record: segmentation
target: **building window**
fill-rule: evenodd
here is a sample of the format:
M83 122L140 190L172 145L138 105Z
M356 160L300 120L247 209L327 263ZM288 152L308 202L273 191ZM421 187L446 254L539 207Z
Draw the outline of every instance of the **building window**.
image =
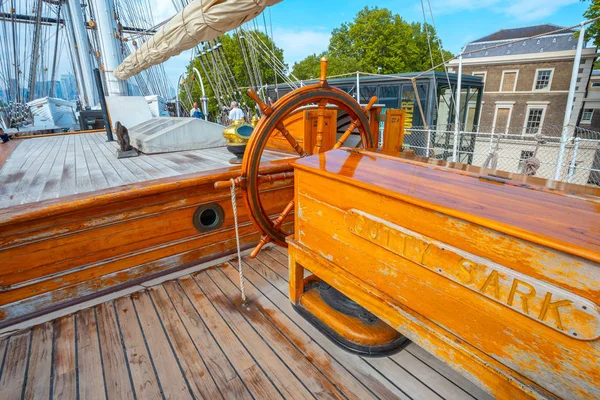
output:
M526 134L535 134L539 132L542 126L545 108L539 107L530 107L528 110L525 131Z
M539 91L545 91L550 90L550 87L553 73L553 69L543 69L545 70L538 69L536 72L536 78L534 84L534 90Z
M481 77L484 84L484 92L485 90L485 86L486 82L487 72L485 71L481 72L473 72L472 75L473 76Z
M591 123L593 116L594 109L584 109L583 112L581 120L582 123Z
M590 86L595 87L600 87L600 82L592 82L592 85Z
M516 90L518 75L518 70L512 70L510 71L503 71L500 88L500 92L513 92Z
M525 161L528 159L533 157L534 155L534 151L521 151L521 153L518 166L518 173L522 173L523 169L525 165Z

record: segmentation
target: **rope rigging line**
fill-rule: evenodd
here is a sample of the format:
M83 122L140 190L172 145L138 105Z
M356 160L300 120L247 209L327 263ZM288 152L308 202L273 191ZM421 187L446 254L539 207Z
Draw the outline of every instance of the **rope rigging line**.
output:
M238 262L238 267L240 283L240 288L242 301L242 305L245 306L247 305L247 299L244 286L245 280L242 263L240 243L238 223L237 206L235 187L235 180L232 178L230 179L231 184L230 188L231 194L232 207L234 219L234 226L236 237L237 256Z

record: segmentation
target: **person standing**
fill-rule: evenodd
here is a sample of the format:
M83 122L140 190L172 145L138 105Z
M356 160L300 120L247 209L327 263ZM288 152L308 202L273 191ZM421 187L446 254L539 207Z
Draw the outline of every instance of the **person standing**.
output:
M204 119L204 115L202 111L199 107L198 102L194 102L193 104L193 108L190 111L190 116L194 118Z
M228 115L230 122L230 123L237 120L244 120L245 115L244 114L243 110L240 109L237 102L233 101L231 104L231 110L230 110Z

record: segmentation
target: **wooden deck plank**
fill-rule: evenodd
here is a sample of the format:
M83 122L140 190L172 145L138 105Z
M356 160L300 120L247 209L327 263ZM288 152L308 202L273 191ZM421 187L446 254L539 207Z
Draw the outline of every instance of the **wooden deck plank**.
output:
M409 399L408 395L388 380L380 372L376 370L363 359L348 353L334 345L330 340L326 338L311 325L306 322L293 308L287 296L287 282L258 261L246 258L245 273L252 284L269 298L271 305L265 301L258 299L260 306L268 310L273 309L272 314L276 316L278 312L285 314L296 325L291 327L290 331L303 331L313 340L331 357L351 373L356 380L373 392L375 396L385 399L394 399L398 398ZM325 363L332 362L326 358ZM274 304L278 308L273 308ZM280 288L286 292L279 290Z
M185 327L190 339L199 353L202 357L220 391L225 398L232 398L241 399L252 398L249 391L245 386L230 362L210 332L178 283L174 281L163 283L163 285L177 315Z
M88 192L94 190L94 188L84 152L81 140L81 135L74 135L73 138L74 142L75 164L75 171L76 179L77 193L81 193Z
M69 137L66 136L61 138L62 139L58 153L49 173L44 186L42 192L38 198L38 200L43 200L58 197L63 167L66 156Z
M108 182L103 172L101 165L99 164L95 155L96 149L92 149L90 145L86 135L76 135L80 138L83 152L85 158L89 173L91 182L94 190L98 190L106 188L111 186Z
M66 138L64 137L58 137L53 141L54 143L49 150L48 155L31 181L23 180L20 185L20 189L15 193L15 197L20 197L20 202L17 204L34 202L38 200L41 195L48 180L51 171L58 158L60 148ZM58 159L59 164L63 162Z
M52 394L54 399L72 399L77 397L77 370L75 328L75 318L73 314L56 320L54 324L55 333L54 342L53 373L53 392Z
M76 171L75 150L76 149L75 142L75 135L68 136L68 141L66 151L66 155L63 166L63 171L61 177L60 188L59 193L59 197L71 194L77 193Z
M51 322L48 322L33 328L32 342L29 360L30 365L28 369L24 399L48 399L50 396L50 382L52 367L53 331L53 326Z
M282 333L282 328L285 332L285 326L272 324L251 300L246 307L240 305L241 297L239 288L235 285L218 268L206 272L213 281L236 309L253 327L257 334L267 342L269 346L313 395L318 398L333 398L342 399L346 397L332 383L326 375L310 361L300 349Z
M203 292L210 300L218 311L221 316L240 339L265 371L273 382L282 393L285 398L303 399L314 398L310 392L303 384L260 336L229 301L220 291L217 286L209 277L206 273L199 273L194 275L194 278L201 288Z
M138 182L138 178L125 167L116 156L116 152L109 149L106 145L106 139L100 134L95 133L90 135L90 140L94 142L97 150L97 154L101 154L109 165L111 165L115 172L121 179L124 184L128 184Z
M26 371L29 356L29 352L31 332L27 331L13 336L9 339L8 347L4 356L4 361L2 370L2 374L0 378L0 399L4 399L8 400L21 398L23 391L23 385L25 381Z
M392 376L395 382L403 382L402 389L411 394L414 390L420 393L423 389L429 399L438 396L459 399L467 399L472 398L471 393L478 393L478 397L486 397L485 393L457 373L452 374L452 380L445 379L428 364L423 363L409 355L406 351L402 352L392 357L392 360L385 359L371 359L367 360L375 370L385 370L387 375ZM262 251L257 260L272 269L273 273L288 282L287 270L287 258L282 248L269 248ZM452 370L439 361L434 359L432 363L442 369ZM246 261L256 267L256 260L246 259ZM271 283L276 281L271 274ZM412 343L409 348L418 347ZM279 287L284 289L287 294L287 288ZM460 386L464 385L466 389Z
M373 393L354 376L339 362L331 357L322 347L307 334L296 326L293 321L275 307L264 293L260 292L256 287L254 282L261 279L255 272L246 270L248 279L245 287L247 295L252 299L253 306L286 336L289 341L300 351L305 359L310 361L318 371L325 376L349 399L365 399L375 397ZM227 266L219 269L233 284L239 277L237 270L228 263ZM396 398L391 392L387 392L390 398ZM271 285L272 291L276 289Z
M53 138L49 140L29 155L27 159L19 171L18 171L21 175L16 182L9 182L6 188L9 198L3 200L8 202L10 205L21 204L22 196L27 193L29 185L32 183L34 178L39 171L42 164L44 163L57 139Z
M125 297L115 300L114 305L116 310L117 322L120 328L124 347L126 351L128 367L131 372L131 377L136 394L138 399L162 399L162 390L157 376L144 338L138 322L132 301L129 297Z
M150 298L147 292L140 292L132 295L133 302L146 340L151 351L150 355L153 359L157 374L160 380L163 392L166 397L175 399L191 397L190 389L187 381L184 376L178 361L163 330L158 316L155 311Z
M94 133L89 135L84 135L83 140L87 141L88 145L92 150L97 162L98 163L107 182L109 187L119 186L125 184L125 182L117 172L113 165L101 150L96 141Z
M160 160L153 156L149 155L142 155L138 157L141 161L147 164L151 167L159 171L166 176L173 176L180 175L178 171L160 162Z
M112 303L103 303L96 308L98 329L101 348L106 389L107 395L109 399L132 399L134 398L129 377L130 373L127 362L125 359L121 338L116 319L116 314Z
M149 295L156 308L157 313L162 322L166 334L170 339L171 344L192 391L195 397L200 398L221 398L223 397L204 361L202 356L196 349L193 342L191 341L183 324L179 319L166 293L164 287L160 286L148 290Z
M77 364L79 397L87 399L106 399L105 383L102 362L102 356L100 348L96 317L94 309L90 308L79 312L76 315Z
M215 307L200 289L193 277L188 276L179 279L179 283L184 291L186 296L202 319L210 333L233 366L240 377L255 398L283 398L282 394L277 389L261 367L236 335L229 327L226 322L218 313Z

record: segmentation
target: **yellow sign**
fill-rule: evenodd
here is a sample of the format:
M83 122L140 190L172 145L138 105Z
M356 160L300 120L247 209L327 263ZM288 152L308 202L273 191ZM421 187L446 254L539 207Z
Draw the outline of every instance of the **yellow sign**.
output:
M550 284L520 273L481 257L450 246L361 211L352 209L346 212L345 223L350 232L399 256L447 278L487 298L497 302L571 337L582 340L593 340L600 337L600 313L597 306L588 300Z
M412 128L413 124L413 117L414 113L415 103L414 101L402 101L401 104L401 109L406 110L404 128L408 129ZM406 134L411 134L407 130Z

